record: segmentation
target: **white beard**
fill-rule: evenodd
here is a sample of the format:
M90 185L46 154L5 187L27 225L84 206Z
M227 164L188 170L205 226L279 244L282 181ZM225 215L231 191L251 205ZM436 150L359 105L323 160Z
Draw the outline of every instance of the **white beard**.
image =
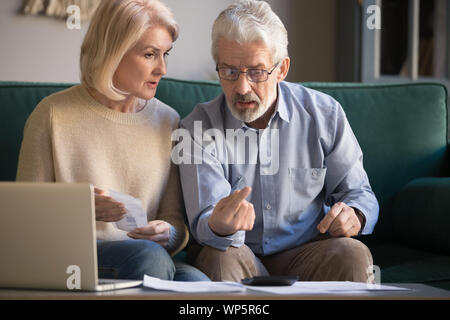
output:
M238 102L234 100L231 104L227 99L227 104L230 111L234 117L246 123L250 123L258 119L266 113L270 106L265 104L255 95L251 95L249 98L250 100L255 102L257 105L255 109L239 109L234 105ZM235 100L237 99L232 99Z
M260 104L256 109L247 109L241 110L237 109L234 105L230 106L229 104L229 108L233 116L238 119L246 123L250 123L253 122L263 116L268 109L269 108L265 106Z

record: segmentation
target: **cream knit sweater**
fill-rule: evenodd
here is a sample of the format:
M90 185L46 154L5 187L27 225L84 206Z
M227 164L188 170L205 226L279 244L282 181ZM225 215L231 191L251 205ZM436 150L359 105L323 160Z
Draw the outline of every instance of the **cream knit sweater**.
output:
M171 161L171 132L178 127L179 116L175 111L155 98L148 101L144 109L136 113L122 113L108 108L94 100L82 84L51 95L42 100L29 117L26 123L18 164L17 181L40 181L72 183L77 182L87 182L105 190L110 189L128 194L141 200L149 220L164 220L172 225L170 241L167 249L172 255L184 248L188 239L188 233L182 214L182 199L178 171ZM116 229L113 224L96 221L97 239L110 240L129 239L124 231Z

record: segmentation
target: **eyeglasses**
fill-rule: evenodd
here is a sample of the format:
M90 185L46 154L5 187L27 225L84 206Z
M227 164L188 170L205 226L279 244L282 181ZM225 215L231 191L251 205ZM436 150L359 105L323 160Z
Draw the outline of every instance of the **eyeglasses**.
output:
M246 74L247 79L251 82L262 82L267 81L269 75L272 74L279 64L278 62L270 71L262 69L249 69L245 72L241 71L238 69L227 67L222 67L216 66L216 70L218 73L220 79L225 80L235 81L239 78L241 73Z

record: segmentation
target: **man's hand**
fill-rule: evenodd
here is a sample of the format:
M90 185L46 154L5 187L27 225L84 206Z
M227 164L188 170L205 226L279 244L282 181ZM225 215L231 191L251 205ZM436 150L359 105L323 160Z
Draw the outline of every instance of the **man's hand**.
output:
M334 237L349 237L358 235L358 234L361 229L361 222L354 209L341 202L334 204L326 216L322 220L318 225L317 228L321 233L329 232L330 235Z
M238 190L226 197L221 199L217 204L210 217L209 216L208 225L213 231L220 236L225 236L230 235L240 230L252 230L255 218L254 206L249 202L245 200L251 191L251 187L245 187L244 189Z
M123 203L116 201L111 197L106 195L106 193L103 189L95 188L95 207L96 219L97 221L112 222L118 221L122 219L126 213L125 205Z
M170 236L170 229L171 225L163 220L155 220L148 222L148 225L144 227L138 228L127 234L130 238L137 239L151 240L159 244L163 247L167 246Z

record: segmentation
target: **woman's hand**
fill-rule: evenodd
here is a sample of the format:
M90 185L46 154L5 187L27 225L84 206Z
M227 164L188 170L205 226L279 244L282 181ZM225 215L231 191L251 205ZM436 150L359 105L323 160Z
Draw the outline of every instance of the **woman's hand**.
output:
M95 202L96 220L106 222L113 222L118 221L122 219L126 213L125 207L123 203L116 201L111 197L106 195L106 193L103 189L95 188Z
M167 246L170 236L170 231L171 225L163 220L155 220L148 222L148 226L137 228L128 234L129 238L138 239L150 240L155 242L159 244L163 247Z

